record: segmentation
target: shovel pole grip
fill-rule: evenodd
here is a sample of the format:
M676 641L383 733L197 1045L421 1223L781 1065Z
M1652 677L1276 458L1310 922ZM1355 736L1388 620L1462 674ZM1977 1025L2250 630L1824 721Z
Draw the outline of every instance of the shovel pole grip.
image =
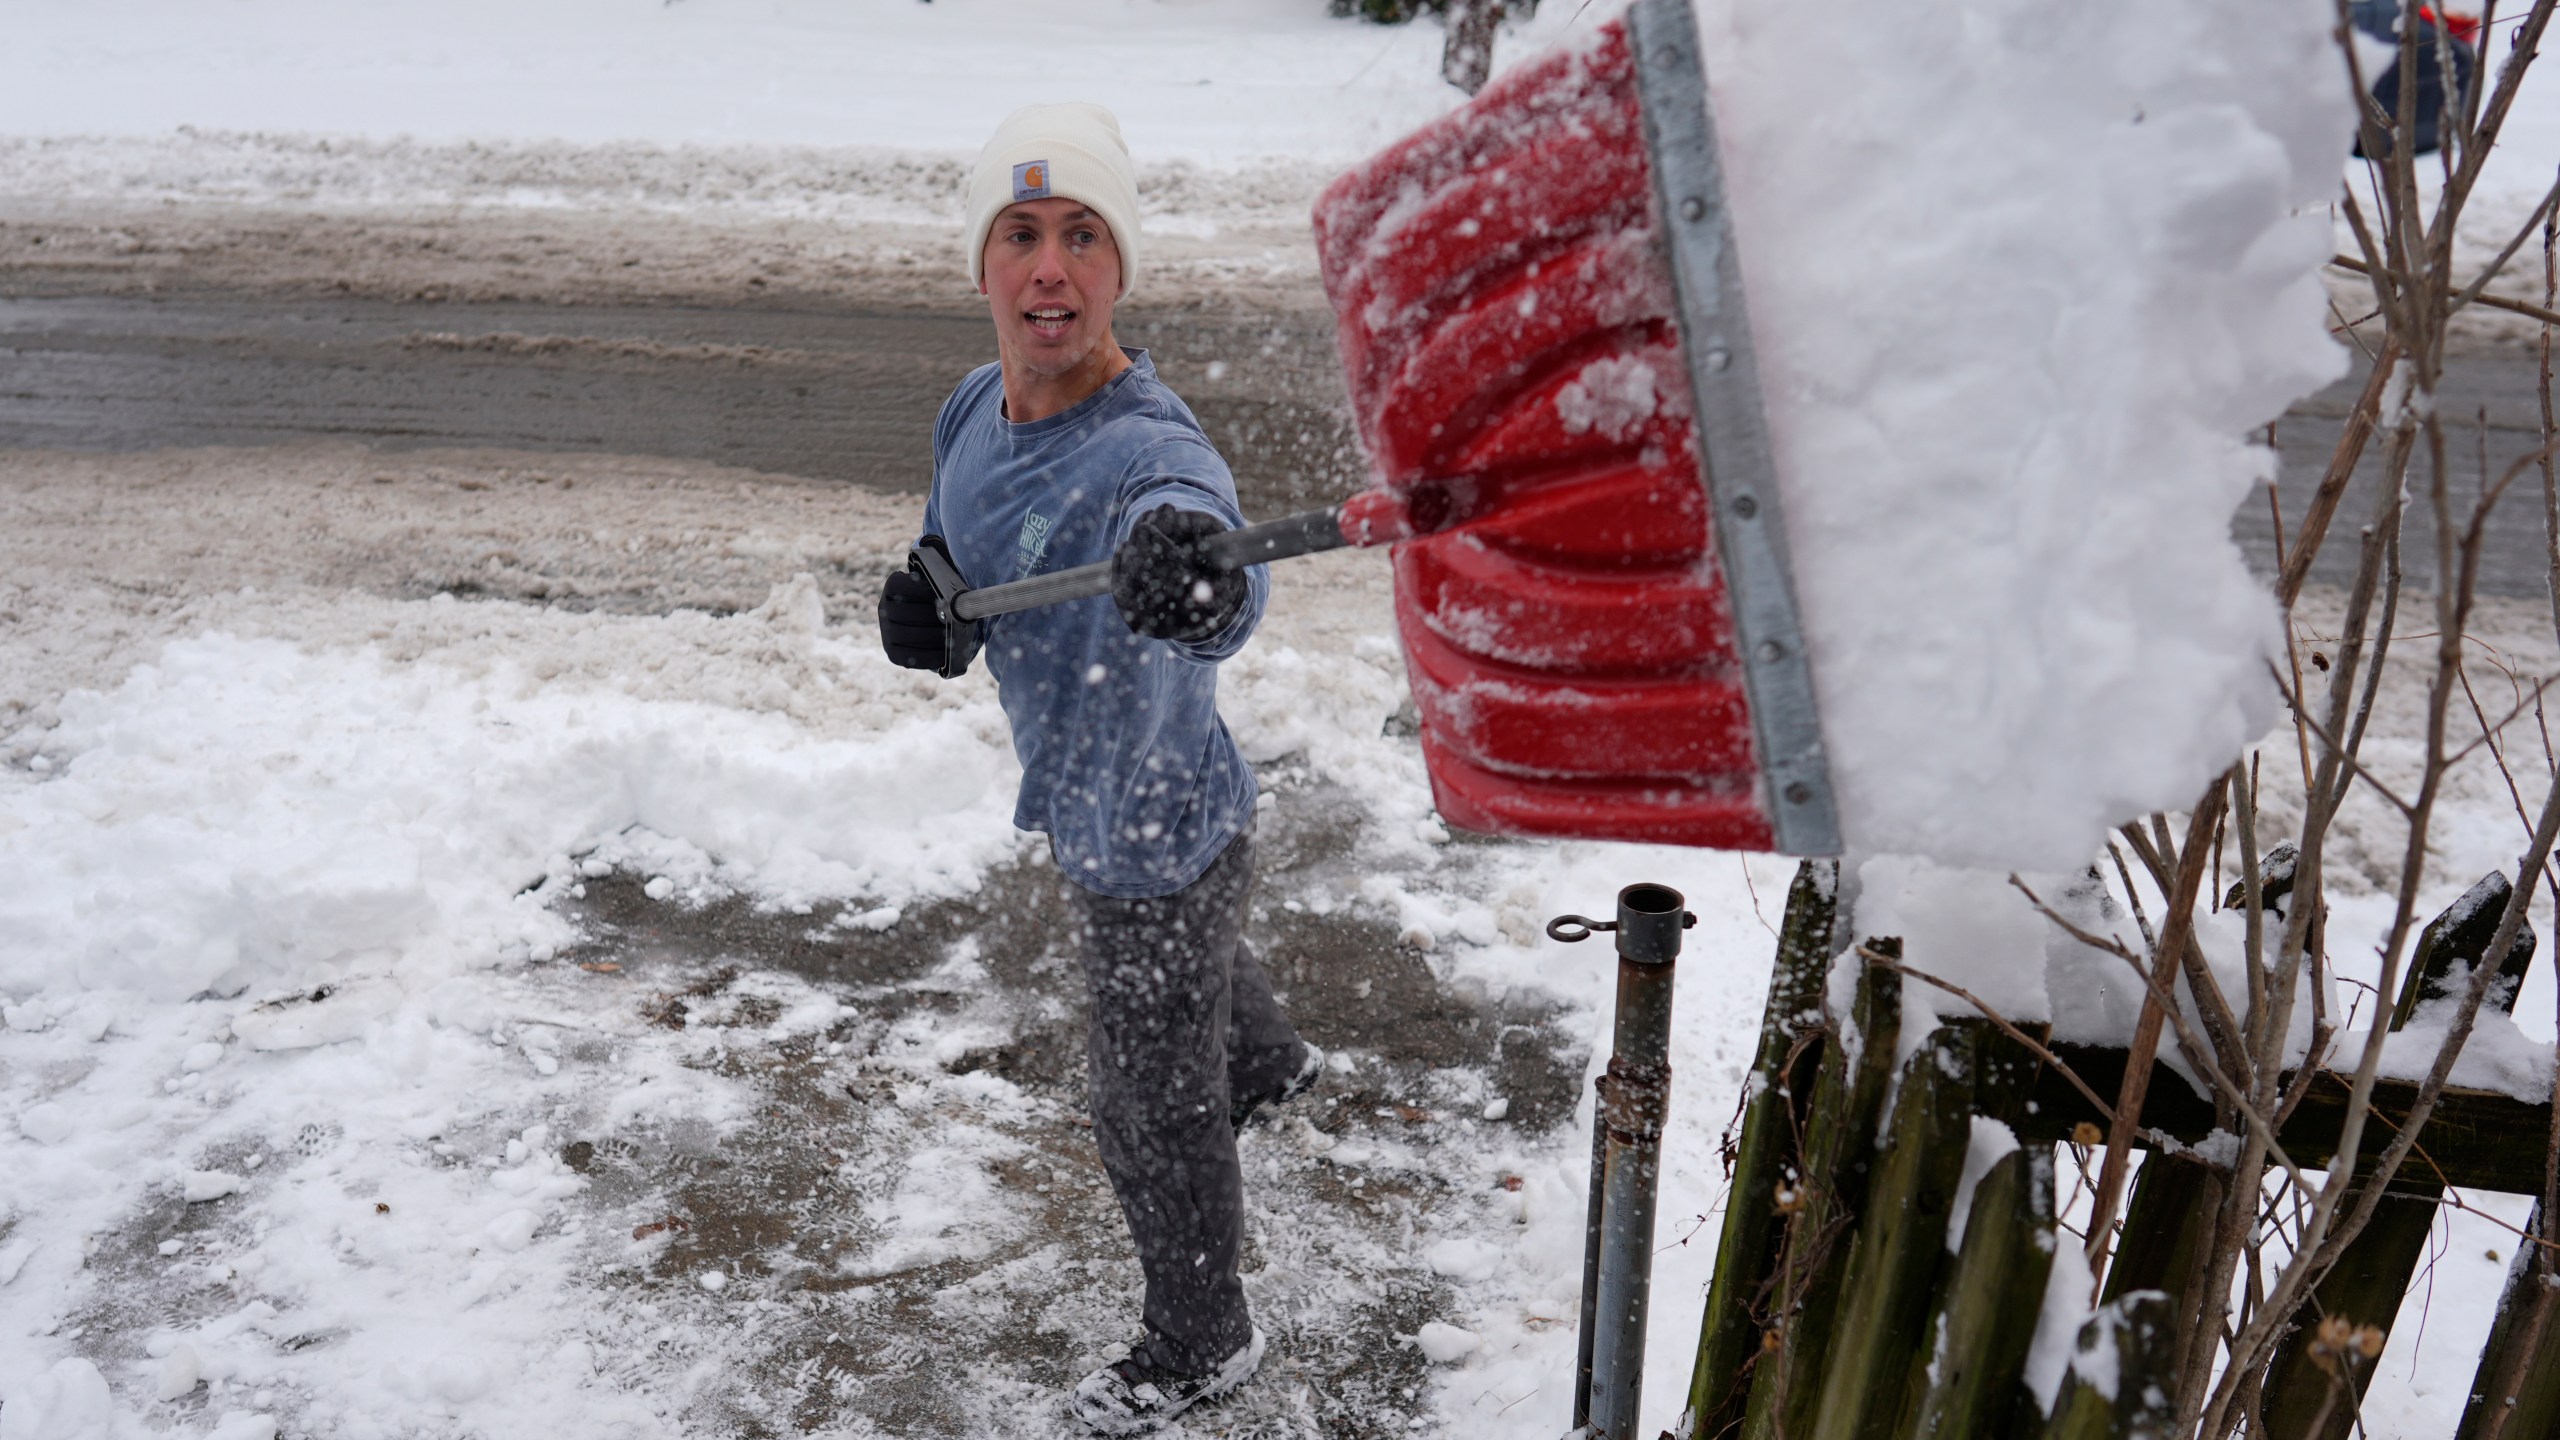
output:
M1222 570L1235 571L1256 564L1344 547L1348 542L1341 525L1341 506L1308 511L1217 534L1204 543L1212 563Z
M1111 565L1107 561L993 586L963 591L949 598L950 611L960 619L972 621L1110 593Z
M1338 506L1309 511L1213 535L1204 544L1211 563L1222 571L1239 571L1253 565L1346 546ZM963 620L975 620L1111 593L1112 562L1105 561L995 586L960 591L944 598L952 614Z

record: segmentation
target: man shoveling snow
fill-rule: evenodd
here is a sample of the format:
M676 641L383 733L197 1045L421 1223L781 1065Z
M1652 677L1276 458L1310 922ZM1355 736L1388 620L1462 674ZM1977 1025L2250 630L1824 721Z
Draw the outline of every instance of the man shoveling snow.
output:
M955 677L984 650L1024 769L1014 823L1047 836L1073 891L1092 1013L1088 1058L1095 1136L1146 1274L1145 1336L1125 1358L1085 1376L1073 1396L1076 1417L1101 1434L1139 1434L1247 1379L1263 1354L1238 1278L1243 1198L1235 1135L1257 1107L1304 1092L1320 1070L1321 1055L1297 1036L1241 934L1252 869L1253 775L1216 711L1216 667L1250 638L1268 596L1264 573L1211 567L1200 542L1242 522L1230 473L1188 409L1158 378L1148 356L1115 343L1112 310L1134 282L1139 256L1135 176L1115 119L1096 105L1029 106L1004 121L979 158L968 194L970 269L990 303L1001 359L972 373L945 404L935 430L935 476L920 540L976 587L1109 560L1112 595L974 622L942 619L927 579L904 571L887 577L880 608L884 649L895 663Z

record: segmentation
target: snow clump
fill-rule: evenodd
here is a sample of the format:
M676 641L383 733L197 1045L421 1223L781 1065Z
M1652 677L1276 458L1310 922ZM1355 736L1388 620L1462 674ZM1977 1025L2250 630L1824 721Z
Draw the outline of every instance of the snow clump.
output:
M2109 822L2183 804L2273 719L2274 608L2226 532L2234 509L2275 463L2248 435L2345 368L2343 350L2326 334L2319 268L2332 251L2328 213L2353 123L2323 0L2273 0L2240 26L2209 0L2098 8L1993 0L1955 14L1883 0L1777 10L1712 0L1699 10L1801 604L1849 844L1987 867L2070 871L2085 862Z

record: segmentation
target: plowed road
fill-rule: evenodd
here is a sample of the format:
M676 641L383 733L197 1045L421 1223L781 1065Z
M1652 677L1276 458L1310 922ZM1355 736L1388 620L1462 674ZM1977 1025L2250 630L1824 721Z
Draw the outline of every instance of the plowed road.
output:
M464 446L642 455L703 461L914 493L929 481L929 431L938 405L962 373L993 356L986 321L962 315L750 307L425 303L192 292L178 297L0 299L0 448L129 451L210 444L271 445L309 438L356 439L386 447ZM1192 404L1236 471L1247 512L1259 518L1341 497L1363 478L1341 409L1330 331L1320 318L1231 320L1141 314L1122 326L1122 340L1152 349L1168 379ZM2539 447L2537 368L2531 350L2511 347L2463 350L2451 362L2441 405L2454 422L2450 461L2458 499L2477 493L2484 465L2492 478ZM2361 380L2353 376L2293 407L2278 423L2286 526L2300 520ZM2541 595L2548 575L2538 478L2528 472L2493 517L2481 588L2496 595ZM2313 578L2343 585L2353 572L2356 531L2372 510L2382 447L2371 445ZM2260 493L2234 516L2234 534L2261 572L2274 566L2274 526ZM2412 584L2432 583L2431 525L2417 513L2403 549Z

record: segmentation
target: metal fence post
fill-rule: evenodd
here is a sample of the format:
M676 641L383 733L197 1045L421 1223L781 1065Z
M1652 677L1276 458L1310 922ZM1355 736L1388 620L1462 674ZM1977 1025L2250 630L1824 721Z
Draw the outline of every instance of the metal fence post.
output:
M1662 1132L1670 1084L1668 1049L1675 963L1686 927L1695 924L1680 893L1666 886L1636 883L1619 892L1616 920L1602 923L1567 915L1549 923L1549 936L1574 943L1599 930L1614 930L1620 963L1612 1051L1596 1105L1593 1185L1573 1422L1589 1440L1632 1440L1638 1423Z

